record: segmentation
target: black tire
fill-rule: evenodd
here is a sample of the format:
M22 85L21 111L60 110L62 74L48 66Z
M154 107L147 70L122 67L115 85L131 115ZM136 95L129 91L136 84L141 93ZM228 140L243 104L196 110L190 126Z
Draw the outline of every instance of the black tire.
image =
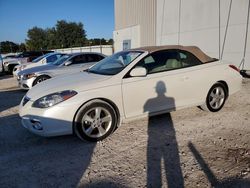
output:
M38 76L34 81L32 85L32 87L38 84L39 83L40 83L46 80L52 78L50 76L46 75L40 75L42 76Z
M212 86L207 95L205 104L204 104L200 106L203 110L212 112L216 112L220 111L223 107L227 98L228 94L228 92L225 85L221 83L217 82ZM218 89L218 94L216 94L217 92ZM216 102L217 104L217 105L215 104ZM213 104L214 101L214 106Z
M100 100L93 100L83 105L78 111L75 117L75 119L73 125L74 132L80 139L89 141L94 142L96 142L104 139L114 132L117 126L117 120L118 120L116 112L112 106L108 103L104 101ZM98 120L95 109L100 108L101 110L99 118L99 124L98 122L97 124ZM111 122L106 122L101 120L107 117L105 113L106 113L110 116ZM90 120L95 120L96 122L91 122L83 118L88 117L86 116L93 118ZM101 134L99 130L99 128L106 131L105 134ZM92 130L89 134L85 133L90 129Z
M8 68L8 74L13 74L13 70L16 65L9 65Z

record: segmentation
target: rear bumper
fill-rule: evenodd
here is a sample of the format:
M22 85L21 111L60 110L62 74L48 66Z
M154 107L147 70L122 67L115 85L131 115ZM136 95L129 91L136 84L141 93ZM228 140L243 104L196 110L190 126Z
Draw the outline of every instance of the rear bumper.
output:
M229 95L231 95L241 90L242 86L242 82L243 80L241 75L239 73L239 75L232 77L231 78L229 84Z

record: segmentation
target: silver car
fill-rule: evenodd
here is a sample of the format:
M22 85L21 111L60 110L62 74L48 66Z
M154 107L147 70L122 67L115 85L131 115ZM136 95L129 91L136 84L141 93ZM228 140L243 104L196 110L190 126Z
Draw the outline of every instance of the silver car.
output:
M66 54L58 53L54 53L54 52L52 53L48 53L33 60L32 61L32 62L25 63L15 66L13 70L13 76L16 77L17 77L17 74L21 71L25 69L26 69L39 66L47 64L53 63L64 55Z
M81 71L87 69L94 64L99 61L106 57L106 56L100 53L89 52L87 53L78 53L68 54L63 56L52 64L48 64L35 67L23 70L18 73L17 76L18 83L20 88L25 89L29 89L33 87L35 85L46 80L59 75L72 73L76 73Z

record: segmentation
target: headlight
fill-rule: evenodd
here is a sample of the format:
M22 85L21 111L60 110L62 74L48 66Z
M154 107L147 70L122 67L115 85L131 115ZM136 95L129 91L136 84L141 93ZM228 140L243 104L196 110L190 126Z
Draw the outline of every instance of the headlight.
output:
M23 80L25 80L29 79L33 77L36 77L36 74L34 73L30 73L32 74L24 74L23 76Z
M53 106L70 98L77 94L77 92L72 90L67 90L63 91L50 94L40 98L33 103L32 106L32 107L41 108L47 108Z

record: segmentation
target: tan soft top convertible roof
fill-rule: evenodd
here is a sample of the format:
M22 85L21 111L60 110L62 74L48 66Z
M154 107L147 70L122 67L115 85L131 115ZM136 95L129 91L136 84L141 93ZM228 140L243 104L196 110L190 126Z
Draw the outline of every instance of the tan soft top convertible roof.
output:
M201 49L196 46L189 46L173 45L168 45L164 46L151 46L143 47L134 49L132 50L137 50L148 51L150 53L162 50L177 49L187 51L191 53L197 57L200 61L204 63L209 62L214 60L214 58L212 58L205 54Z

